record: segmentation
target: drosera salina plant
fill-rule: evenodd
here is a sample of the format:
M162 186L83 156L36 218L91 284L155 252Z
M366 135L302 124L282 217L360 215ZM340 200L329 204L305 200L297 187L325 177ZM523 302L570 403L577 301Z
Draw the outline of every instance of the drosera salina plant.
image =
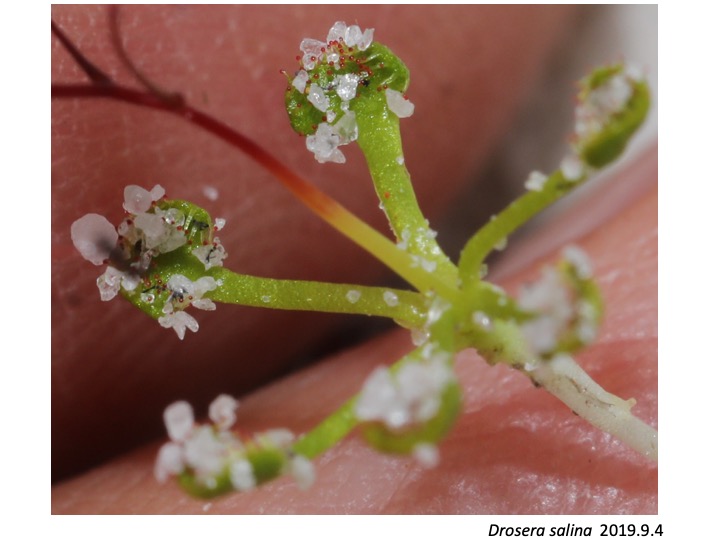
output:
M452 367L457 351L473 347L491 364L506 363L563 401L576 413L651 459L657 459L657 432L631 414L632 402L607 393L584 372L571 356L594 339L603 312L590 261L578 247L568 246L557 266L545 269L539 281L525 288L516 299L485 280L487 255L505 245L510 234L533 216L586 181L591 174L616 159L645 116L649 101L647 88L637 73L618 65L598 69L583 81L577 108L576 137L566 157L551 174L529 173L526 192L470 238L455 265L443 252L416 201L402 149L399 120L414 113L407 96L410 74L400 59L374 39L373 31L337 22L324 40L304 39L300 45L297 70L287 76L286 106L292 127L305 137L305 144L318 162L343 163L342 146L356 141L365 156L378 197L394 235L394 242L377 232L241 134L147 83L145 92L119 86L74 51L93 84L53 86L53 97L107 97L174 113L234 144L267 169L310 209L401 276L414 290L272 279L238 274L224 267L225 249L217 236L225 224L195 204L166 198L163 186L127 186L124 199L125 220L117 227L95 213L84 216L73 225L72 238L82 255L94 264L107 266L97 282L103 301L119 294L180 337L199 330L191 309L213 310L217 302L281 309L310 310L389 317L411 332L416 349L389 368L379 368L371 374L357 395L313 429L298 436L285 427L245 437L233 431L237 401L223 394L210 405L211 426L196 423L190 406L182 401L167 406L164 419L171 440L160 451L155 470L159 481L175 475L186 491L205 498L234 490L245 491L284 473L292 474L302 488L311 486L314 474L311 460L357 428L378 451L411 455L428 467L440 460L441 442L462 410L460 388Z

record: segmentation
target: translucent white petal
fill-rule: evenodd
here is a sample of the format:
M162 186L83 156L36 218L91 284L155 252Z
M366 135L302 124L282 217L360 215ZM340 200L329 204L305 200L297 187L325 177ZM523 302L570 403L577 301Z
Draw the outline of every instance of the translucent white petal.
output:
M165 328L172 328L181 340L184 339L186 328L193 332L197 332L199 328L198 322L190 315L183 311L179 311L160 317L158 321L160 325Z
M140 214L148 211L150 208L154 199L150 191L136 185L127 185L124 190L124 201L123 208L132 214ZM154 188L156 195L160 192Z
M135 218L134 222L137 229L141 230L145 238L145 249L152 249L161 244L166 238L169 232L166 228L167 224L162 217L156 214L143 213L139 213Z
M292 86L298 90L299 92L304 93L305 87L309 79L308 73L304 70L300 70L295 77L292 82Z
M154 474L157 481L162 483L166 481L169 476L174 476L180 474L184 469L184 465L183 449L179 444L172 442L168 442L161 447L157 457L154 469Z
M162 198L165 194L165 190L162 186L158 185L155 185L150 191L150 196L151 194L152 201L156 201Z
M337 21L331 28L327 36L327 42L329 43L332 41L337 41L345 38L347 27L346 23L341 21Z
M232 396L225 394L221 394L212 402L209 408L209 417L216 425L221 430L226 430L232 426L236 420L235 410L237 409L238 405L237 401Z
M345 33L345 42L347 46L352 47L356 46L358 42L362 39L363 34L359 26L355 25L350 25L347 29Z
M374 29L366 29L363 33L361 38L357 42L358 49L361 51L365 51L371 44L373 40Z
M332 133L336 134L338 138L338 145L345 145L357 140L358 134L358 127L354 111L347 111L332 127Z
M103 216L96 214L87 214L74 222L71 227L71 237L75 247L85 259L96 265L101 265L109 258L110 254L117 244L118 234L114 226Z
M212 311L216 310L216 304L209 299L203 298L204 299L194 300L191 303L192 306L198 309L208 311Z
M189 437L192 432L194 423L194 417L192 408L188 402L184 401L177 401L166 407L163 416L166 429L171 440L178 442L183 441Z
M256 481L251 463L245 459L240 459L233 462L230 467L230 478L234 488L239 491L245 492L253 489L256 485Z
M308 38L306 38L301 41L300 46L300 50L304 53L312 55L318 57L322 54L322 48L324 48L326 44L321 41Z

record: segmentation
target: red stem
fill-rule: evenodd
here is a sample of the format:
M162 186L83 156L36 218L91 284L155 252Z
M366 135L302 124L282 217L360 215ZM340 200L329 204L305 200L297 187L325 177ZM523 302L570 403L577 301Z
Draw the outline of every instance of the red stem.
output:
M170 102L171 105L176 106L184 105L184 98L180 93L174 92L169 92L161 88L148 78L144 74L133 62L126 50L122 40L119 24L119 16L120 6L116 5L112 5L108 7L111 39L117 55L126 68L136 79L143 86L152 94L154 94L162 100Z
M50 95L54 98L109 98L136 105L164 111L175 114L213 134L229 144L239 149L268 171L313 212L332 225L335 217L341 212L348 212L339 203L299 176L252 140L223 123L189 105L170 102L150 93L116 85L60 84L52 84Z
M125 52L119 35L117 9L111 9L111 29L115 46L122 60L139 81L146 86L147 91L140 91L118 85L95 67L81 54L53 22L52 27L53 32L85 71L95 84L52 84L50 95L54 98L107 98L174 114L214 135L247 155L276 178L298 199L315 214L377 258L420 290L443 290L445 285L426 273L417 271L409 254L397 249L394 243L354 215L336 201L299 176L250 139L223 123L186 104L180 94L169 94L157 88L138 71Z
M59 40L62 45L66 49L73 59L91 80L98 85L110 85L114 83L105 73L87 59L74 45L58 26L51 20L51 31Z

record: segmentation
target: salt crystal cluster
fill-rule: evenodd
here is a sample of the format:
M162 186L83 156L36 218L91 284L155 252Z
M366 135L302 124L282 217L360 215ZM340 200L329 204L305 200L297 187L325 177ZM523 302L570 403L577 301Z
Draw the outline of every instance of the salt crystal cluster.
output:
M543 188L547 179L546 175L538 171L532 171L528 177L524 185L527 190L534 191L542 191Z
M350 109L350 104L357 95L360 84L367 83L369 74L357 56L371 46L374 29L361 30L359 26L337 21L331 28L325 41L306 38L301 41L300 48L302 54L299 58L302 68L295 75L291 82L291 86L300 92L305 94L309 103L325 115L323 122L319 123L314 134L308 136L306 140L306 148L312 152L318 162L345 163L345 157L339 147L357 140L358 134L357 125L354 113ZM401 118L411 116L415 106L399 92L392 89L383 89L386 94L388 108ZM326 74L334 74L327 83L322 86L314 81L313 71L320 68L327 69ZM361 67L359 73L345 71L346 64L354 64ZM332 106L339 99L339 106Z
M414 112L414 104L407 99L402 93L392 89L386 89L386 99L390 110L400 118L406 118L411 116Z
M614 117L625 110L633 97L635 84L639 79L639 74L633 69L624 67L597 86L582 94L575 110L575 123L576 151L562 159L560 170L567 181L574 182L580 179L585 173L586 165L578 154L586 144L608 127Z
M215 289L218 285L214 278L205 275L194 282L182 275L176 273L166 282L166 287L170 294L162 310L164 314L157 320L163 328L172 328L181 340L184 339L185 331L190 330L195 333L199 328L198 322L183 309L190 305L198 309L210 311L215 310L216 306L210 299L202 298L204 294Z
M399 304L399 299L396 293L392 291L383 291L383 301L390 307L397 307Z
M314 154L316 160L320 163L332 162L337 163L345 163L346 159L342 152L338 147L353 141L342 141L338 133L328 123L321 123L314 135L309 135L306 139L306 148Z
M124 272L112 266L108 266L105 272L97 278L96 283L98 287L102 301L108 301L113 299L119 292L121 287L127 291L132 291L136 289L140 282L140 278L138 274L133 272Z
M426 468L433 468L438 465L440 458L437 446L429 443L418 443L413 449L413 456L419 464Z
M392 373L387 367L379 367L368 377L358 398L355 408L355 416L362 421L379 421L392 430L398 430L430 420L439 412L443 393L454 380L454 375L443 355L438 355L415 362L409 362L400 367L396 373Z
M448 355L441 352L433 353L435 347L428 343L423 346L420 360L405 363L394 373L386 367L379 367L372 372L365 382L355 405L355 417L362 422L378 422L391 432L402 434L409 428L419 427L435 418L440 411L444 394L451 384L455 384L455 376L448 364ZM439 452L434 444L427 442L419 442L412 448L412 455L421 466L428 468L436 466L439 461Z
M532 351L540 355L545 355L554 351L563 335L572 328L581 342L588 343L595 338L599 315L593 305L582 299L577 298L559 270L549 267L545 267L540 280L521 289L518 299L519 308L538 315L522 325L522 331ZM583 281L592 278L592 269L588 256L577 246L568 246L563 252L565 261L573 267L576 276Z
M573 266L579 278L585 280L590 279L593 274L592 264L587 254L580 248L573 245L565 247L563 251L563 259Z
M586 139L593 136L604 129L611 117L624 109L633 94L633 81L632 74L624 70L611 77L598 87L591 90L577 106L575 112L575 132L580 140Z
M581 159L575 154L569 154L563 158L560 164L560 170L566 180L572 182L576 182L581 178L585 171L585 166Z
M162 446L157 456L154 470L156 479L163 483L170 477L189 472L197 483L211 490L216 488L223 477L228 477L233 488L238 491L249 491L258 484L248 451L249 447L281 450L285 455L286 463L285 469L295 478L301 490L312 486L315 476L313 464L306 458L292 452L291 447L295 436L287 429L276 429L256 434L252 441L243 442L230 429L236 422L237 401L229 395L220 395L209 406L209 415L212 425L202 425L195 422L192 408L187 402L181 401L169 405L164 412L164 422L170 441Z
M174 329L180 339L184 338L186 330L198 331L198 323L193 317L182 310L189 306L206 310L214 310L216 306L202 295L218 286L212 277L202 277L194 282L183 275L178 274L171 276L167 283L152 281L149 276L154 259L162 254L169 253L187 245L189 241L189 219L179 208L163 207L157 203L165 196L165 190L157 184L150 191L134 184L125 187L123 207L128 215L116 229L105 217L95 214L88 214L74 222L71 228L71 236L74 244L83 257L96 265L108 264L106 271L96 280L102 301L110 301L122 290L133 293L141 284L147 289L139 295L143 302L154 303L158 295L168 295L158 322L162 327ZM215 237L194 249L191 253L202 262L206 270L222 264L227 255L219 239ZM214 230L220 230L226 221L218 218L214 225Z
M566 331L573 316L572 298L560 272L553 268L546 267L538 281L521 289L518 300L518 306L529 312L536 313L536 317L522 325L522 331L531 349L538 354L545 354L554 350L561 335Z
M472 315L472 320L475 325L482 330L486 332L492 331L494 327L492 320L487 314L481 311L475 311Z

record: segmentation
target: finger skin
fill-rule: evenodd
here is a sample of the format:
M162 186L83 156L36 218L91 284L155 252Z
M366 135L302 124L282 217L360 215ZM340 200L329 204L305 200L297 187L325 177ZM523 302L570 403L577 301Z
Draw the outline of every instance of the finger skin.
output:
M58 480L159 435L161 410L172 400L185 398L200 406L222 391L238 395L279 374L326 344L335 330L349 319L322 315L294 314L223 306L215 313L197 315L202 330L181 341L123 301L101 302L94 281L102 271L81 259L72 246L69 226L82 215L95 211L119 223L123 188L128 184L163 185L171 198L185 198L205 205L213 215L228 218L221 237L231 256L225 264L239 272L272 277L370 283L382 274L377 262L311 215L250 161L221 142L169 115L100 100L52 101L52 381L53 477ZM552 46L560 41L574 8L561 6L400 7L254 6L128 6L121 10L122 33L129 53L144 73L165 88L181 91L191 103L241 130L382 231L387 229L357 149L349 149L347 165L318 165L288 125L283 106L284 80L279 69L295 70L298 43L304 36L322 37L338 18L376 28L376 36L398 52L414 73L409 94L419 111L404 123L407 162L413 173L421 204L433 222L485 158L539 72ZM52 6L54 20L92 61L121 83L136 85L114 55L107 32L104 6ZM86 79L54 39L52 45L52 81L79 82ZM218 201L207 200L202 190L210 185L221 193Z
M657 514L657 466L580 419L545 391L534 388L524 376L503 366L490 367L469 350L458 357L458 374L465 394L464 411L452 433L440 446L441 461L437 469L425 470L410 460L388 457L373 452L354 434L316 461L318 480L308 493L299 491L289 479L281 479L248 494L236 494L207 503L184 496L172 482L158 486L152 476L153 459L159 444L150 445L53 489L53 513L366 513L617 514ZM645 154L640 163L621 172L618 181L547 224L549 230L571 231L567 239L584 248L591 257L606 303L606 318L597 342L577 358L594 379L619 397L636 399L635 415L657 427L657 155L655 149ZM392 361L411 348L407 334L397 331L330 358L246 397L240 405L238 426L249 432L283 425L301 431L313 425L359 387L375 365ZM528 239L544 256L523 268L507 263L513 270L501 284L512 290L537 276L540 265L554 261L558 254L554 236L540 233ZM597 221L591 228L575 227L578 216L596 215Z

